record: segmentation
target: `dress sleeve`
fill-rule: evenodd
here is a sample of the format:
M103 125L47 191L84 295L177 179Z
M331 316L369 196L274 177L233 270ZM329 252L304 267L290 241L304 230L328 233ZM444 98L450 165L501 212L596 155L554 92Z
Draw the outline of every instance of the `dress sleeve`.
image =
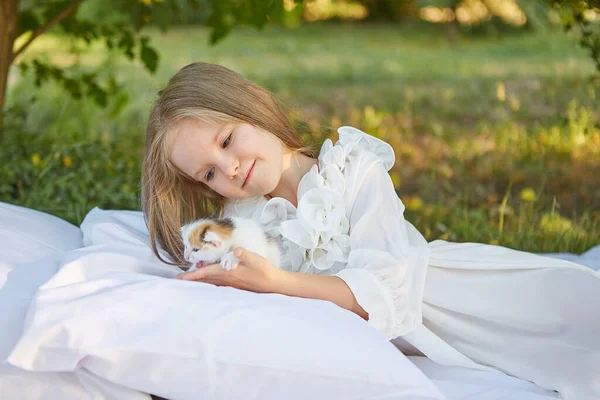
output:
M370 166L367 172L363 172L361 181L356 188L350 214L350 251L346 268L336 274L350 287L357 301L369 315L369 323L390 339L409 333L421 324L422 320L421 308L426 271L429 255L428 245L424 237L403 216L404 206L396 193L391 179L383 162L376 162Z

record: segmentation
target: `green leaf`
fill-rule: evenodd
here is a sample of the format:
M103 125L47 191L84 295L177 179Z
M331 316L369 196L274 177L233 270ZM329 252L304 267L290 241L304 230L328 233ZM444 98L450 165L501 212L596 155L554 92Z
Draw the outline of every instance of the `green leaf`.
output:
M19 14L17 37L23 34L23 33L36 30L41 25L35 13L31 10L27 10Z
M159 57L157 52L153 48L148 45L148 39L149 38L145 37L141 39L140 44L141 45L140 58L147 70L153 73L156 71L158 65Z
M244 0L237 8L235 12L237 19L241 22L258 28L262 28L269 22L269 14L273 7L273 0ZM275 0L275 2L282 2L282 0Z
M121 39L118 44L119 48L130 58L128 59L133 59L134 57L133 49L135 44L134 36L130 30L123 30Z
M61 0L59 1L54 1L47 4L46 8L43 13L43 19L45 22L51 20L57 16L70 6L73 0ZM71 15L61 22L61 25L67 22L74 15Z
M105 91L99 88L96 88L92 89L90 94L91 94L97 104L105 108L108 102L108 93Z
M170 24L172 23L173 15L164 11L153 8L151 15L151 23L156 26L158 26L161 31L165 32Z
M111 108L110 113L111 118L115 118L116 117L120 114L127 105L129 102L129 96L127 92L123 92L117 96Z
M219 42L220 41L231 31L232 27L230 27L222 25L217 25L219 26L214 26L210 36L210 44L213 45Z

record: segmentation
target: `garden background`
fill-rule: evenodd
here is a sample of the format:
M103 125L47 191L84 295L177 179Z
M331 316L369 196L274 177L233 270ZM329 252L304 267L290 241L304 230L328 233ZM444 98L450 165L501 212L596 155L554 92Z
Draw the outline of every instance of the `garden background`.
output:
M350 124L390 143L396 152L396 164L390 173L410 220L429 240L472 241L504 245L523 250L581 252L600 242L600 9L597 1L479 0L440 1L347 0L59 0L53 1L5 0L0 9L0 59L7 76L0 135L0 201L35 208L78 224L92 207L139 210L140 171L147 115L157 93L178 69L196 60L221 64L268 88L288 106L302 135L320 142L329 137L335 140L337 127Z

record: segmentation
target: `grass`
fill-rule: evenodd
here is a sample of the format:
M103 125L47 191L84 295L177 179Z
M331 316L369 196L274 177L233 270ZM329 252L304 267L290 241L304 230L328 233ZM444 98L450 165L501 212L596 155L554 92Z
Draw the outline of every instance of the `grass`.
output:
M42 56L57 63L78 68L98 67L116 72L120 81L126 82L130 100L124 112L112 119L109 109L98 109L89 99L73 100L52 84L36 90L30 77L14 74L8 102L13 106L14 132L5 135L0 154L0 200L46 211L78 224L91 207L137 209L140 165L146 116L156 93L180 67L197 60L219 63L237 71L273 91L298 116L308 123L311 139L318 143L335 135L334 127L351 124L393 144L398 160L390 174L407 209L407 217L428 238L493 243L530 251L561 251L580 252L600 242L600 88L591 61L573 38L558 32L527 32L501 37L449 37L442 28L410 25L340 25L312 24L294 31L271 27L263 32L240 28L216 47L207 46L209 31L195 27L181 27L164 34L154 30L149 32L161 55L160 69L151 76L140 67L97 46L80 54L81 43L70 43L57 36L42 37L26 56Z

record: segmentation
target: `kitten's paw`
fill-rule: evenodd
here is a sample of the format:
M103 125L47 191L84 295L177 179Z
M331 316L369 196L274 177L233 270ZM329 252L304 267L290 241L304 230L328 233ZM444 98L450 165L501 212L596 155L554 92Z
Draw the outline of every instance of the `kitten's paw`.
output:
M221 259L220 264L224 270L232 270L236 269L240 261L238 258L233 255L233 252L229 252L224 255Z

